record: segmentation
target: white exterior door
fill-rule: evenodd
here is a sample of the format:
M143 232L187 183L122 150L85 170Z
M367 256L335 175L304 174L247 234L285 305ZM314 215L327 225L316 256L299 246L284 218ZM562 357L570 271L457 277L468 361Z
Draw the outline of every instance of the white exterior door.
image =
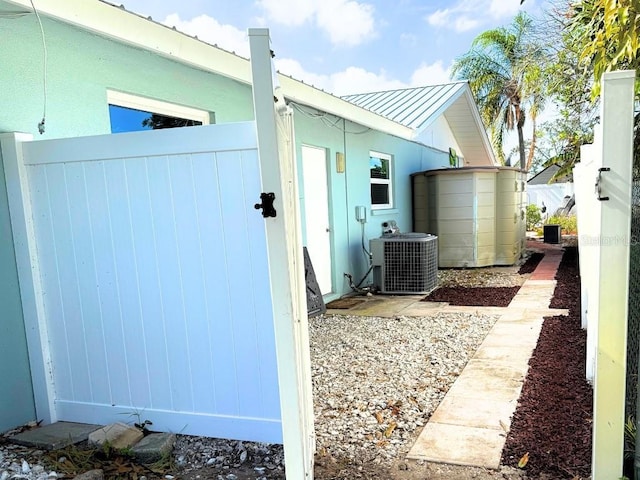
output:
M322 294L332 293L331 257L329 213L329 205L326 158L326 153L325 149L307 146L302 146L303 181L304 187L306 244L313 266L316 278Z

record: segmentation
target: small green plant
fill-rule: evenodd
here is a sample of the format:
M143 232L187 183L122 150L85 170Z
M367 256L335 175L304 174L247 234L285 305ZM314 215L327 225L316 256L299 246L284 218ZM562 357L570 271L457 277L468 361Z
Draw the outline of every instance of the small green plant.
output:
M628 459L633 459L635 454L636 437L637 429L635 420L633 416L628 416L624 426L624 457Z
M576 215L553 215L547 219L546 224L557 225L561 225L562 233L568 235L573 235L577 234L577 219Z
M537 205L533 204L528 204L526 210L526 225L527 231L533 231L535 227L539 225L542 219L540 210Z
M153 425L153 422L147 419L142 420L140 411L136 411L132 412L128 412L122 413L134 418L138 419L132 424L137 428L142 431L145 436L151 432L147 427Z

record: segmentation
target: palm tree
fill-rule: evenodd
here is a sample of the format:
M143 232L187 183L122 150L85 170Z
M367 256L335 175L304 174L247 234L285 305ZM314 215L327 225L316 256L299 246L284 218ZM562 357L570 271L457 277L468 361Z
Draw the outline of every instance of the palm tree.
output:
M467 79L479 106L482 117L489 130L492 142L499 160L504 164L503 140L507 131L517 129L520 164L521 168L529 169L533 156L530 152L528 161L525 157L525 146L523 130L528 110L533 122L544 105L544 91L541 85L540 67L543 51L531 37L533 21L526 13L520 12L514 19L511 25L483 32L475 38L469 51L455 60L451 74L459 79ZM535 147L535 135L530 148L532 152Z

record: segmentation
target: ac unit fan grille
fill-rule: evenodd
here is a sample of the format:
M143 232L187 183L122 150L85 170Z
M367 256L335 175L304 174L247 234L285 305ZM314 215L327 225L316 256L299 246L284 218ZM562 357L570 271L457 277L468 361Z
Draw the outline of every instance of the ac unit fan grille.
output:
M401 241L384 242L384 292L428 292L435 287L437 280L437 245L435 241L427 242Z

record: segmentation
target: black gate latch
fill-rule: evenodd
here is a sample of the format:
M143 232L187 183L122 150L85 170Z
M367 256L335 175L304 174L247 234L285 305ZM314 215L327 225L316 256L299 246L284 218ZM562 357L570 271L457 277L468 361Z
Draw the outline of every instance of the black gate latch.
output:
M602 190L602 184L601 186L602 178L602 172L607 172L611 171L609 167L602 167L598 169L598 177L597 177L595 186L596 188L597 199L600 201L608 201L610 197L606 196L601 196Z
M276 211L273 205L275 198L275 194L271 192L269 193L264 193L264 192L260 194L261 203L256 203L254 206L255 210L262 209L262 215L264 218L271 217L276 217Z

